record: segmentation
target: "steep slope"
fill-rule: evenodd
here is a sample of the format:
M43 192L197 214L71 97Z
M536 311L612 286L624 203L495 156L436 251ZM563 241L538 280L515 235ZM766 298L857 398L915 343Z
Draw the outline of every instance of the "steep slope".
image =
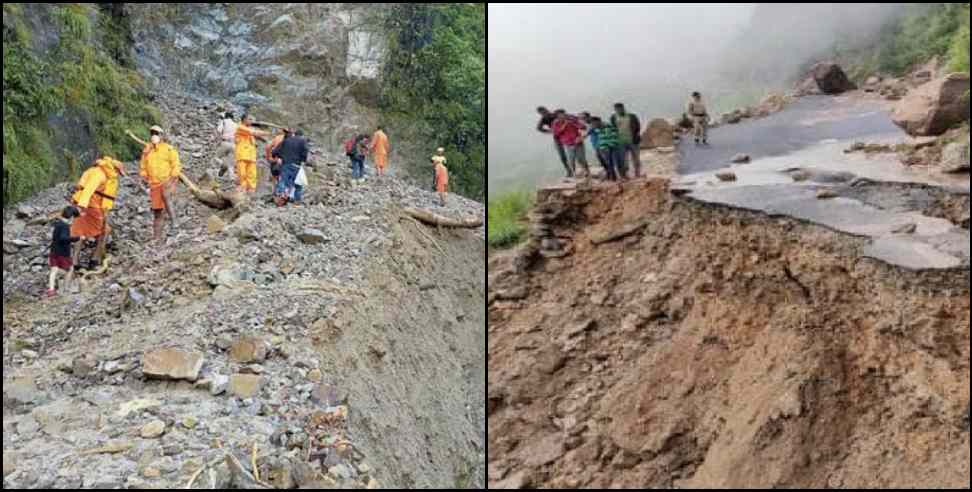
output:
M485 215L482 205L455 197L448 208L437 208L434 195L390 178L351 189L347 163L331 160L316 150L307 207L275 209L259 198L239 215L206 209L181 189L176 195L182 222L161 247L151 244L148 199L130 182L124 181L112 219L115 230L108 273L87 277L81 292L42 300L48 227L26 222L64 205L64 186L45 191L4 216L4 236L20 245L4 251L3 445L5 487L42 488L184 487L200 469L194 487L254 486L252 456L255 444L260 481L279 487L482 487L485 483L485 382L484 231L433 230L402 216L402 206L424 207L450 216ZM167 93L160 100L189 175L198 182L216 163L204 137L208 122L208 103ZM165 347L203 356L199 381L161 381L148 376L151 354ZM157 422L165 426L160 438L149 425ZM243 464L235 471L228 454Z
M489 453L488 482L491 488L552 487L969 487L969 270L908 271L865 258L865 240L791 219L704 203L671 194L665 180L651 180L624 187L567 187L540 191L531 234L549 239L523 247L518 254L492 258L489 270Z

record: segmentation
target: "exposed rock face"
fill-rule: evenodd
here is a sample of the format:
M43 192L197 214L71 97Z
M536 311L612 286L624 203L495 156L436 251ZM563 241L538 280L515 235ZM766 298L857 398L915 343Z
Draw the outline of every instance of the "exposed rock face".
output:
M912 91L897 104L892 114L893 122L913 136L924 136L941 135L950 128L969 120L970 103L967 95L970 88L969 74L958 73L945 76L928 83Z
M672 147L674 144L674 128L665 119L653 119L648 125L642 137L641 146L642 149L653 149L661 147Z
M384 45L380 35L368 30L364 17L377 7L360 4L322 3L302 3L267 5L173 3L169 4L125 4L131 20L136 53L135 60L140 70L152 83L175 87L196 94L219 98L216 103L227 101L255 112L260 119L286 124L312 125L314 139L336 148L353 126L366 127L371 125L373 100L380 68L384 61Z

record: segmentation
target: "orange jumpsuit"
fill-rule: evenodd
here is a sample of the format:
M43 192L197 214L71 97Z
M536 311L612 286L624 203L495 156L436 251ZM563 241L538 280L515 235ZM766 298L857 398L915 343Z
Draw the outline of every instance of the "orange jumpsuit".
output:
M162 195L164 185L174 178L178 178L181 174L181 162L177 150L165 142L154 145L149 143L143 151L140 174L149 182L151 206L154 211L165 210L165 202ZM165 192L172 193L172 187Z
M370 148L372 152L374 164L382 173L387 166L390 146L388 137L383 131L379 130L374 133L372 138Z
M439 193L445 193L448 191L449 177L448 171L445 165L444 166L445 158L441 161L437 162L435 169L436 177L436 191Z
M116 198L112 193L117 193L118 170L121 166L121 162L108 158L103 158L98 161L82 175L72 200L82 213L73 223L71 227L71 237L98 238L111 231L106 222L107 211L111 209Z
M255 133L253 129L245 125L241 124L238 128L236 134L236 151L237 173L239 177L240 187L249 192L256 192L258 180L257 165L257 150Z

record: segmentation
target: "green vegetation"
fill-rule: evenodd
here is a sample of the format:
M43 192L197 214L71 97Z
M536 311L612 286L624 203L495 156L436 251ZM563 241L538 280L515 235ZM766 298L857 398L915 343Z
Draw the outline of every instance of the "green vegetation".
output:
M953 3L908 4L905 15L885 26L874 48L856 56L858 61L849 75L853 78L858 79L881 72L896 76L904 75L910 70L936 57L947 63L952 70L968 70L969 32L969 4Z
M410 3L389 5L381 21L388 35L388 62L384 68L380 108L390 120L408 122L420 139L430 142L429 153L437 147L445 147L448 157L453 191L481 201L485 196L486 128L485 112L486 66L486 3ZM431 174L431 169L423 169L426 174Z
M140 149L123 134L125 129L146 127L159 120L159 113L147 102L145 84L134 70L118 65L124 58L119 40L128 37L127 25L89 3L49 4L50 18L59 34L59 43L55 49L40 53L32 49L30 33L23 20L25 5L4 3L4 17L11 21L5 24L3 38L3 203L5 207L59 180L76 178L87 164L78 156L86 149L55 149L48 118L69 113L81 119L92 132L93 146L101 154L112 155L124 160L135 159ZM97 22L99 38L105 47L94 42L93 22Z
M489 199L487 216L488 222L488 244L490 248L502 249L512 247L519 243L526 237L527 229L525 222L525 217L533 202L533 197L530 193L522 192L512 192Z
M950 70L961 72L969 72L970 68L969 62L970 52L970 13L969 4L966 4L963 15L964 23L954 38L949 55L950 59Z
M850 43L848 39L838 40L834 49L834 58L845 62L848 75L852 80L860 84L872 75L881 74L897 77L903 76L912 70L936 57L951 71L969 71L969 4L941 3L925 4L907 4L903 16L889 22L882 30L877 40L868 48L853 50L844 50L839 47Z

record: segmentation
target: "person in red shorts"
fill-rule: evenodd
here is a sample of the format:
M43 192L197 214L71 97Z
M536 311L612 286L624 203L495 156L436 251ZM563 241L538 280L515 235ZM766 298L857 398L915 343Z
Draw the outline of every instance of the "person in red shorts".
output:
M67 274L73 268L72 251L72 244L79 241L81 237L71 237L71 222L80 215L79 210L72 206L64 208L60 219L55 222L49 258L49 264L51 268L47 293L48 298L57 295L56 285L57 279L61 273Z

